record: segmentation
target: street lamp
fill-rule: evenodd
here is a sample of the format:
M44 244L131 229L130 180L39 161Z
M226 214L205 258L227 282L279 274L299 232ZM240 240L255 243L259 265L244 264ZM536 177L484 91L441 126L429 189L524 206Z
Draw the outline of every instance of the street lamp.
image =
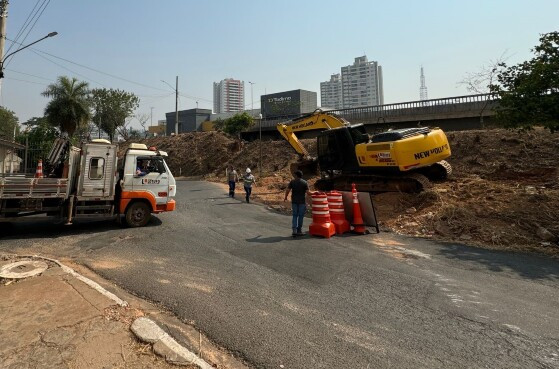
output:
M47 38L53 37L57 35L59 33L55 32L51 32L42 38L31 43L18 49L4 57L0 62L0 78L4 78L4 64L8 58L17 53L41 41Z
M178 106L178 98L179 94L178 89L178 76L176 76L176 88L173 88L170 84L163 80L160 81L166 84L175 92L176 96L175 115L175 135L178 135L179 131L179 125Z
M262 178L262 115L260 112L259 117L259 177Z

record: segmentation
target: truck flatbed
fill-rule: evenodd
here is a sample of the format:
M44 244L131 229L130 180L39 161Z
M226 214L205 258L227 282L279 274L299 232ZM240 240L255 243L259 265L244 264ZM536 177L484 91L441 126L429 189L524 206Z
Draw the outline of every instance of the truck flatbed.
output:
M66 199L68 196L68 179L64 178L33 178L14 176L10 176L8 177L0 177L0 199L36 199L57 198Z

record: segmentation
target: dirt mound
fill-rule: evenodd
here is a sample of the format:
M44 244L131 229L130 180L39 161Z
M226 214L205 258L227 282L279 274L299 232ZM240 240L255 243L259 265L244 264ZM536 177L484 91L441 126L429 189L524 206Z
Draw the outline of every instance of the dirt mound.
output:
M241 143L236 139L219 132L197 132L168 137L156 137L141 141L148 146L154 146L161 150L166 151L169 155L167 162L172 172L177 176L198 176L202 175L217 176L223 176L227 167L231 165L239 171L243 171L248 167L254 170L258 169L260 154L260 145L258 141ZM262 141L262 173L277 173L288 168L290 163L297 160L298 156L287 142L282 140ZM311 151L316 152L316 145L315 140L301 140Z
M379 218L384 229L411 235L472 244L490 248L524 250L558 255L559 217L559 135L539 129L528 132L516 132L497 129L447 133L453 154L448 160L453 167L453 177L447 182L434 184L433 189L419 194L389 193L374 195ZM258 141L243 144L240 151L238 140L217 132L182 134L178 136L148 139L146 143L169 152L169 164L174 174L188 176L204 175L210 180L224 182L225 169L229 164L242 171L247 167L252 168L257 176L260 148ZM258 178L254 192L255 198L281 210L288 211L289 204L283 203L283 193L290 178L289 166L298 156L285 140L262 142L262 162L263 178ZM302 141L311 154L316 156L316 139ZM317 178L310 178L311 186Z

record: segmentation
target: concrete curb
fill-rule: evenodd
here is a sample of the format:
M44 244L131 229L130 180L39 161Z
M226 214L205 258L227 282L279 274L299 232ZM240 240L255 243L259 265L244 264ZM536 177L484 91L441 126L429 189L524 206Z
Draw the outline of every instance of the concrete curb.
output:
M151 319L144 317L140 317L133 322L130 329L139 340L152 344L154 352L165 359L169 363L177 365L184 365L193 364L197 365L202 369L214 369L211 365L186 348L182 346L173 338L162 329ZM128 303L104 288L94 281L78 273L74 270L55 259L37 255L23 255L11 254L14 256L24 258L36 258L46 260L54 263L60 266L62 270L91 287L120 306L127 307Z
M159 355L164 357L170 363L178 365L183 365L194 364L198 366L202 369L212 369L213 367L193 353L181 345L149 318L141 317L135 320L131 326L131 331L141 340L148 343L151 343L155 352Z

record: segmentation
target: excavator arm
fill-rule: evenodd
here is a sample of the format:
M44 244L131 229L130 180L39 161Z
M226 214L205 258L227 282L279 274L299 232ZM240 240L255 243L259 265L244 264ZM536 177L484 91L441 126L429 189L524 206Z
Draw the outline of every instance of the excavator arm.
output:
M349 125L347 121L340 117L333 114L324 113L321 109L317 109L311 114L298 118L286 123L280 123L277 125L277 129L284 139L286 139L289 143L302 158L309 160L310 156L308 152L296 135L296 132L324 129L331 129Z

